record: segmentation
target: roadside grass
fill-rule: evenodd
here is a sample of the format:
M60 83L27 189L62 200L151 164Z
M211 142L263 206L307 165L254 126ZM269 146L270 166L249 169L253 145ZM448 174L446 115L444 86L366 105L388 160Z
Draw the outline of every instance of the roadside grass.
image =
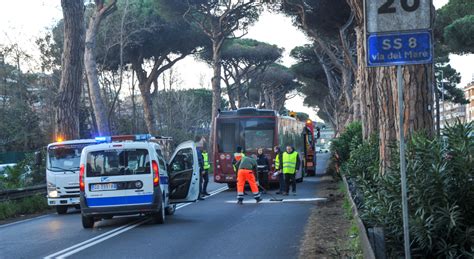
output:
M342 245L351 252L348 253L352 255L351 259L352 258L363 258L363 253L359 233L358 227L354 218L351 206L347 192L346 188L342 180L339 184L339 189L340 193L344 195L343 204L342 206L344 210L344 215L346 219L350 220L350 227L348 230L348 237L346 244Z
M49 209L46 199L43 195L37 195L29 197L20 200L14 201L8 201L0 202L0 220L4 220L22 215L31 214L41 212Z

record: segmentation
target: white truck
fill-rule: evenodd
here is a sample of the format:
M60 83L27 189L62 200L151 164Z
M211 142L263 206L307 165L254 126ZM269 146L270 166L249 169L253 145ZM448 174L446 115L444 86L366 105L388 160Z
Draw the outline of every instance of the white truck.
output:
M79 179L80 161L81 153L83 148L90 145L97 144L96 139L80 139L76 140L60 141L52 143L47 146L46 163L47 200L49 206L55 206L58 214L65 214L70 206L80 208L80 199ZM37 153L36 161L41 161L41 157L40 153Z

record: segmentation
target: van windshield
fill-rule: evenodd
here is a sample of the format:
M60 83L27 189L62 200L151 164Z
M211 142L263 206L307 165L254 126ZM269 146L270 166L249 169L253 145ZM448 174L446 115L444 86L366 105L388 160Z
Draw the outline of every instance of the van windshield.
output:
M113 149L115 150L106 150L90 152L87 156L86 173L87 177L109 176L120 175L147 174L151 173L149 154L147 149L123 149L119 150Z

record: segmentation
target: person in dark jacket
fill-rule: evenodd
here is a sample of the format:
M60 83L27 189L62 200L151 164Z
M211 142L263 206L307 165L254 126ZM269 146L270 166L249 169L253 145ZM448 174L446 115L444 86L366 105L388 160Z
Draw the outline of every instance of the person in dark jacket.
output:
M201 148L199 147L196 148L197 152L199 168L199 175L200 173L199 182L199 195L198 200L204 200L202 190L202 183L203 179L202 175L204 171L204 159L201 150Z
M261 187L260 187L261 190L260 192L265 194L267 192L264 190L269 188L268 187L268 177L269 167L270 169L269 161L265 155L263 153L263 148L259 148L257 151L257 163L258 181ZM262 187L266 189L261 188Z

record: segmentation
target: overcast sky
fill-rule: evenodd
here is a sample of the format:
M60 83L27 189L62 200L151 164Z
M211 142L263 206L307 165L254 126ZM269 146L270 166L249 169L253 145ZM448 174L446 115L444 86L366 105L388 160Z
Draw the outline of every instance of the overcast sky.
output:
M34 55L40 55L34 43L35 39L42 35L58 21L62 18L62 13L59 0L17 0L15 1L2 1L2 7L0 10L0 44L6 44L19 43L21 48ZM309 39L305 37L304 33L292 26L290 18L284 16L279 14L264 12L257 23L250 29L247 37L277 45L285 49L284 57L281 62L288 67L295 62L288 56L291 49L297 46L310 43ZM176 64L176 72L181 75L184 88L195 88L200 86L200 82L205 82L205 87L210 88L210 76L212 72L211 68L207 65L196 61L192 58L188 58ZM471 81L474 71L474 55L461 56L451 55L451 65L460 73L462 77L460 86L464 86ZM303 97L296 97L287 101L287 108L291 110L301 111L309 113L312 119L316 118L314 110L308 107L303 107ZM433 0L435 7L439 8L448 2L448 0Z

